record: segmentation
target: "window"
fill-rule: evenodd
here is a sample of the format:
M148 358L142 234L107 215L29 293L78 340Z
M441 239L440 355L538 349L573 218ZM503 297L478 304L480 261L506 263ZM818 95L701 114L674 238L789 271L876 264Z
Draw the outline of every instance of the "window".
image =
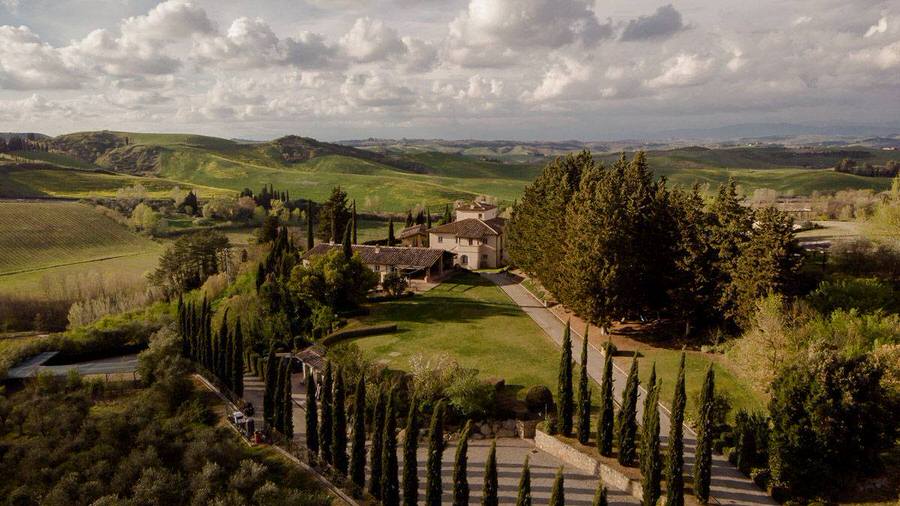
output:
M436 242L440 243L443 243L443 236L439 236L437 237L438 241Z
M479 213L478 216L479 219L482 219L483 218L483 214L481 213Z
M373 269L375 272L379 272L380 271L380 267L379 265L375 265L374 264Z
M469 246L473 245L473 241L472 239L468 239L468 245L471 245Z
M468 259L467 255L462 255L460 258L460 264L463 265L467 265L468 263Z
M485 261L485 263L488 259L488 255L486 254L482 254L481 257L482 261Z

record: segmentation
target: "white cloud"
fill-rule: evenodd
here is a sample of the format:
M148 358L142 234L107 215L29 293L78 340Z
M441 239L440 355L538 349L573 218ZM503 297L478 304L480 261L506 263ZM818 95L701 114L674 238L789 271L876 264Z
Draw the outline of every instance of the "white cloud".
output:
M538 87L532 92L525 94L526 100L535 101L543 101L559 97L576 85L588 82L592 76L592 69L590 65L575 60L571 58L566 58L561 62L552 66L548 69ZM611 70L613 75L617 74L617 70Z
M651 88L663 88L689 86L701 83L709 76L712 69L713 59L701 57L695 54L681 54L665 62L663 73L645 82Z
M406 56L404 64L405 68L412 72L426 72L433 69L439 63L437 48L430 42L407 36L402 38L403 43L406 48Z
M349 31L340 39L340 43L346 53L356 61L361 63L383 60L406 53L407 47L394 29L390 28L380 20L374 20L367 17L357 19Z
M415 100L415 94L410 88L396 84L384 75L369 72L349 75L339 90L347 102L354 106L369 107L393 107L411 105Z
M886 32L888 28L888 20L886 16L882 16L877 23L871 26L867 31L863 37L868 38L878 34L881 34Z
M16 90L59 89L72 89L81 87L86 78L83 72L71 61L50 45L45 43L27 27L0 26L0 88Z
M884 70L900 66L900 41L882 47L867 49L853 53L850 57L855 61L873 65Z
M132 42L141 43L152 42L169 43L174 40L188 38L196 34L209 34L215 32L215 27L203 9L190 2L179 0L169 0L159 4L145 15L131 17L124 20L121 25L121 31L124 38Z

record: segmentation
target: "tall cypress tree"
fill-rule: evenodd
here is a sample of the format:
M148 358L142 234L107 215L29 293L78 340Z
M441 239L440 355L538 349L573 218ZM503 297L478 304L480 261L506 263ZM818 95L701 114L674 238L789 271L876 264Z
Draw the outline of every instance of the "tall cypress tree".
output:
M229 386L228 380L230 371L229 334L227 323L228 310L226 308L221 321L216 344L215 359L213 373L221 384Z
M385 417L386 399L384 391L380 389L374 409L372 428L372 439L370 451L370 476L369 491L371 495L377 499L381 499L382 456L383 446L383 433Z
M347 440L346 397L343 374L342 370L337 369L335 374L333 402L332 453L333 465L342 475L346 475L348 471Z
M601 408L600 419L598 425L597 444L599 453L604 456L612 456L613 452L614 430L613 370L613 365L611 347L607 346L604 355L604 368L601 387Z
M529 456L526 455L526 457L518 485L518 491L516 503L516 506L532 506L531 488L531 481L529 461Z
M307 212L306 216L307 228L307 237L306 246L307 250L313 249L314 245L313 218L313 214L312 201L307 201Z
M285 383L289 382L288 373L288 368L286 365L287 359L282 358L277 361L277 379L273 397L274 415L273 427L284 435L286 412L286 405L284 401L284 397Z
M693 487L696 498L704 505L708 502L710 489L712 457L712 415L711 411L714 398L714 372L711 363L707 371L700 398L698 433L693 474Z
M381 491L381 498L383 506L400 506L400 493L398 475L397 442L396 427L395 396L393 390L388 393L383 432Z
M468 440L471 434L472 428L472 423L469 419L460 435L456 451L453 473L453 506L468 506L469 502L470 491L467 478L467 458Z
M684 450L683 434L684 412L686 403L685 384L685 353L682 352L678 376L671 408L671 422L668 441L666 473L667 490L666 495L666 506L684 506L683 448Z
M403 449L403 455L404 465L402 478L403 500L403 506L416 506L418 499L418 489L419 483L417 471L418 462L417 457L418 440L420 431L419 422L419 417L417 411L417 400L414 395L410 400L410 404L405 431L405 437Z
M559 365L557 405L558 403L557 423L563 435L568 436L572 435L574 407L573 389L572 350L570 324L567 322L562 341L562 351Z
M426 506L440 506L442 493L441 472L442 455L444 450L443 431L444 406L443 401L439 401L434 410L431 421L429 433L429 441L428 454L426 468Z
M482 498L482 506L498 506L499 502L498 495L498 482L496 452L496 439L492 443L485 465L484 482Z
M353 256L351 239L352 231L352 223L348 222L345 229L343 237L342 248L343 254L345 258L349 260Z
M358 244L358 219L355 198L352 202L352 212L351 216L352 228L352 244Z
M361 491L365 486L365 467L366 451L365 447L366 439L365 416L366 412L365 385L365 379L362 375L357 384L355 391L353 421L352 447L351 451L350 474L351 480Z
M389 218L388 235L388 246L394 246L396 242L395 237L394 226L393 217Z
M331 362L327 362L320 395L320 401L321 417L319 429L319 437L321 457L327 464L332 464L333 460L332 448L333 434L333 373Z
M564 485L564 479L562 465L557 471L555 479L552 487L549 506L565 506Z
M283 404L282 425L281 432L291 441L294 435L293 416L292 384L291 380L292 363L290 358L284 361L284 377L283 388L281 398L281 403Z
M232 389L238 397L242 397L244 388L243 382L244 370L244 350L243 335L240 316L235 319L234 330L234 338L233 336L235 358L233 362L233 366L234 370L232 378Z
M619 445L618 462L623 465L630 466L634 463L636 455L637 413L638 389L639 384L638 373L637 354L635 353L622 397L621 408L618 414L617 423Z
M659 436L660 422L658 407L659 386L656 382L655 363L654 363L645 400L641 442L640 463L642 478L643 502L644 506L655 506L660 496L660 484L662 467L660 453L660 440Z
M319 449L318 432L318 412L316 398L316 384L315 379L311 372L308 371L306 385L306 446L310 453L314 455L318 454Z
M608 506L608 493L607 489L602 480L600 480L597 487L592 504L592 506Z
M587 364L588 364L588 334L589 326L586 326L582 342L579 384L578 421L577 434L579 442L584 445L588 444L590 436L590 419L591 397Z
M274 422L274 407L275 391L278 373L277 360L275 353L274 348L270 348L265 367L265 379L264 384L265 386L263 404L264 419L270 427Z

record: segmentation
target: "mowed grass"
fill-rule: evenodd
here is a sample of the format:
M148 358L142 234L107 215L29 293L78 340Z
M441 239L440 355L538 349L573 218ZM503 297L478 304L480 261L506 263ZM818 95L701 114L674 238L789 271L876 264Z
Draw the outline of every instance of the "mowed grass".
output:
M0 294L45 296L53 292L62 283L71 284L70 280L84 279L96 275L102 278L125 275L127 279L141 278L155 269L164 246L156 245L145 252L118 257L108 258L20 272L15 274L0 274Z
M518 392L522 395L530 385L541 384L555 390L559 351L539 327L495 285L475 274L463 273L426 293L412 298L376 304L371 309L371 314L364 319L364 324L397 323L398 331L392 334L361 338L354 341L368 355L394 369L409 370L410 358L417 354L432 357L444 354L451 356L463 367L478 369L482 378L494 377L503 378L509 387L525 387Z
M159 250L160 246L151 240L134 233L122 225L86 205L73 202L0 202L0 256L0 276L110 258L135 255Z

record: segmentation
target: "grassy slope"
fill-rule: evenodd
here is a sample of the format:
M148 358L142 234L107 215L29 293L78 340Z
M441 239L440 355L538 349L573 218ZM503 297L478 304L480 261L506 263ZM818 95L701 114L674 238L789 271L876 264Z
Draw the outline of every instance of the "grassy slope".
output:
M0 201L0 248L4 253L0 259L0 275L109 258L129 256L159 250L158 244L133 232L111 219L82 204L67 202L13 203Z
M557 365L559 352L536 324L509 299L500 289L474 274L465 273L418 297L374 305L370 316L364 318L367 324L394 322L398 324L398 332L387 335L366 337L355 341L361 349L395 369L409 369L409 358L419 353L433 356L442 353L448 353L463 366L478 369L483 377L500 377L506 380L507 385L527 387L536 384L543 384L555 390Z

